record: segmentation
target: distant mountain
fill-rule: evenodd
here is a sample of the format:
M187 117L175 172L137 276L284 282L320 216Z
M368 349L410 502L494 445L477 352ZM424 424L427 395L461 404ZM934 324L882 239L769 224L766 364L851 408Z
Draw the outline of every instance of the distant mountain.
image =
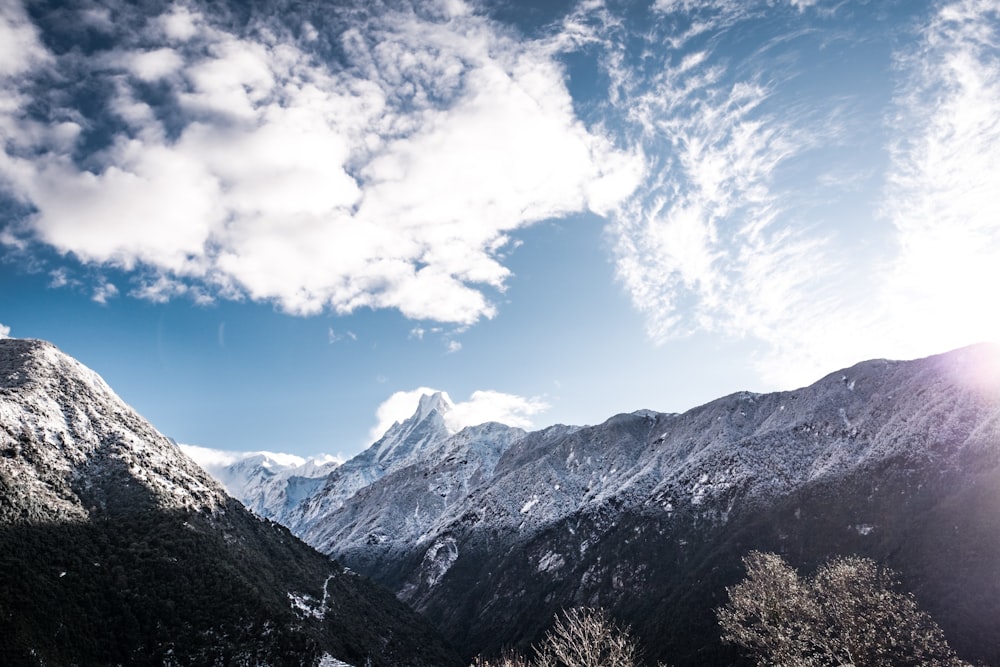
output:
M277 524L254 517L176 447L118 398L97 374L42 341L4 339L0 341L0 638L0 665L75 664L241 664L298 665L333 664L336 659L353 665L457 665L454 655L431 628L388 593L308 547Z
M429 619L468 656L536 640L556 611L571 605L601 605L635 628L653 658L679 665L737 664L740 656L720 643L712 609L725 601L725 588L742 578L741 557L751 549L775 550L796 566L811 568L832 555L858 553L894 567L963 657L1000 666L1000 444L1000 348L983 344L915 362L869 361L832 374L804 389L770 394L737 393L679 415L639 410L591 427L554 427L530 434L492 423L453 434L442 427L440 398L427 397L414 417L393 427L382 440L326 477L318 491L291 510L288 524L309 542L383 583Z
M268 452L228 453L191 445L179 444L180 448L223 486L230 495L241 500L245 506L260 516L281 522L289 511L318 490L324 477L340 465L341 459L327 455L305 459L296 455Z

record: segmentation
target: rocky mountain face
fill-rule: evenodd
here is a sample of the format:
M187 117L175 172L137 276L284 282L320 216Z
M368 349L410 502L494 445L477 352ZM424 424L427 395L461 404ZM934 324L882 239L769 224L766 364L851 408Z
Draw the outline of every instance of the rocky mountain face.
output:
M554 613L569 605L603 606L636 629L652 659L683 665L738 663L739 655L720 643L712 609L726 600L725 587L742 579L741 557L753 548L778 552L794 565L808 569L836 554L868 555L893 568L965 659L1000 665L1000 457L1000 349L980 345L927 359L907 362L869 361L830 375L801 390L768 394L737 393L679 415L644 411L616 416L601 425L581 428L559 426L528 434L493 423L451 435L443 428L432 396L409 421L397 425L370 449L327 476L319 490L292 511L289 525L309 542L385 585L429 619L468 656L537 640Z
M435 665L457 664L456 657L432 629L387 592L303 544L282 526L253 516L168 440L120 400L100 377L46 342L4 338L0 343L0 638L0 665L71 664L246 664L301 665L325 663Z

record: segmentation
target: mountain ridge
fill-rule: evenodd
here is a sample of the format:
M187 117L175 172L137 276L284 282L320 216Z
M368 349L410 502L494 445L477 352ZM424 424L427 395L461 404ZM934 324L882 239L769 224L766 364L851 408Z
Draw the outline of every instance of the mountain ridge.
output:
M1000 659L981 639L963 637L962 627L982 626L981 637L1000 639L1000 627L968 619L968 612L926 579L935 552L927 545L909 555L901 531L916 537L938 529L932 520L922 527L902 511L911 505L942 520L954 494L943 478L960 489L997 467L1000 453L1000 347L986 343L914 361L868 360L829 374L806 388L763 394L738 391L677 415L641 410L586 427L553 427L504 439L489 474L452 477L456 471L433 453L447 451L452 436L437 434L436 446L421 449L428 459L381 460L387 470L368 483L346 492L332 474L319 493L341 493L335 507L301 517L292 527L310 543L390 587L403 600L426 615L468 655L538 638L547 619L562 607L583 604L609 607L641 631L659 658L680 664L702 664L704 646L719 646L710 607L683 590L695 590L717 603L738 574L741 550L760 547L785 553L794 543L801 564L810 564L849 547L895 566L916 591L936 591L928 605L969 656L997 663ZM690 606L691 613L683 619L650 598L652 591ZM654 607L678 625L666 632L638 611ZM720 647L710 650L714 661L738 658ZM819 527L812 538L799 516ZM663 570L662 562L673 562L679 574ZM967 590L970 582L951 579L957 588ZM826 516L842 516L842 526L830 523ZM311 507L322 507L323 497L313 497ZM435 501L435 489L448 491ZM698 552L703 564L690 560Z

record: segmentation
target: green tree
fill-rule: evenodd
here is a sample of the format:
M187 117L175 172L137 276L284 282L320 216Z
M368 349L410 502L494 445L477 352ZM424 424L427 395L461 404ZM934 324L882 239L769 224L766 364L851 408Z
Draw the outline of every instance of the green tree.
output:
M835 558L820 567L812 578L802 578L778 554L753 552L743 559L748 575L744 581L727 589L729 602L716 610L724 641L736 644L749 651L761 666L816 667L847 665L858 667L891 667L909 665L935 667L958 667L966 664L956 657L939 626L924 612L919 609L912 595L898 592L894 574L869 559L854 556Z

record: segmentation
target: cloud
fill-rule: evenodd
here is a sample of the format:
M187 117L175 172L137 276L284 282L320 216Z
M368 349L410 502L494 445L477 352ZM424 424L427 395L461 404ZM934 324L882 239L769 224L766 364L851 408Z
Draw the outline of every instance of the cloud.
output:
M92 296L92 300L102 305L106 305L109 299L116 297L118 294L118 288L110 282L104 281L96 286Z
M470 426L488 422L498 422L510 426L528 429L534 427L533 417L546 411L550 406L543 400L537 397L530 398L489 390L474 391L468 401L456 403L446 417L447 424L455 430Z
M69 276L67 271L63 268L62 268L51 271L50 274L51 280L48 287L55 288L59 288L64 287L73 283Z
M376 409L376 423L368 434L372 441L378 440L394 423L405 421L416 412L421 397L441 393L450 407L444 415L447 427L455 433L465 427L493 421L516 427L528 429L533 427L533 417L546 411L550 407L545 401L537 397L530 398L490 390L473 392L468 401L454 403L446 393L425 386L413 390L395 392Z
M286 453L265 451L248 451L220 450L201 446L186 444L177 444L180 449L206 471L216 474L223 469L236 463L251 458L260 457L267 461L282 467L299 467L312 460L320 465L328 463L343 463L343 457L324 454L304 458L300 456Z
M801 12L808 8L814 6L818 0L789 0L790 4L794 7Z
M11 327L1 324L0 325L0 339L5 339L10 337Z
M226 467L254 455L256 453L214 449L200 446L185 444L178 444L179 448L189 457L205 470L212 471Z
M336 332L331 326L328 330L328 340L330 344L333 344L345 340L357 341L357 336L353 331L348 331L341 333Z
M52 58L40 41L38 32L21 4L17 2L4 2L0 7L0 78L17 76L29 71L40 65L50 62ZM8 100L9 90L1 99Z
M617 275L638 309L646 316L647 330L652 340L663 342L699 331L767 337L787 319L804 308L803 297L838 269L835 260L823 261L824 239L809 221L798 219L777 176L781 169L824 138L824 132L803 131L809 119L777 111L774 99L782 92L755 73L738 77L708 51L693 51L669 65L652 85L637 88L626 71L614 73L623 86L636 88L622 99L633 122L643 132L654 175L613 216ZM721 20L726 26L731 19L728 13Z
M1000 340L1000 314L988 304L994 299L993 290L1000 281L1000 221L997 217L996 193L1000 190L1000 61L996 49L1000 2L966 0L943 5L928 23L916 48L900 55L899 68L908 80L898 96L893 126L913 128L910 132L898 135L893 144L884 212L896 232L899 251L891 265L882 298L899 322L893 334L902 341L917 339L919 346L946 349L978 340Z
M520 40L460 2L445 7L417 2L348 21L349 13L331 13L331 24L308 31L301 41L279 20L257 16L254 30L238 31L214 22L194 5L174 7L162 15L120 26L116 47L100 54L48 53L29 38L37 33L17 4L7 10L19 39L35 45L10 70L47 80L50 86L19 85L19 99L60 99L55 111L39 116L44 104L5 109L0 117L8 149L0 161L0 177L10 194L35 212L4 231L9 243L42 242L89 264L137 271L132 295L159 301L185 294L273 301L288 313L351 312L362 307L397 309L409 318L469 325L496 312L491 296L502 292L510 275L501 258L515 231L538 221L587 210L607 211L635 186L642 160L578 121L552 43ZM102 112L84 111L79 95L103 93ZM321 50L334 34L339 62ZM85 92L72 86L82 75L93 83ZM86 144L104 145L100 151L80 153Z

